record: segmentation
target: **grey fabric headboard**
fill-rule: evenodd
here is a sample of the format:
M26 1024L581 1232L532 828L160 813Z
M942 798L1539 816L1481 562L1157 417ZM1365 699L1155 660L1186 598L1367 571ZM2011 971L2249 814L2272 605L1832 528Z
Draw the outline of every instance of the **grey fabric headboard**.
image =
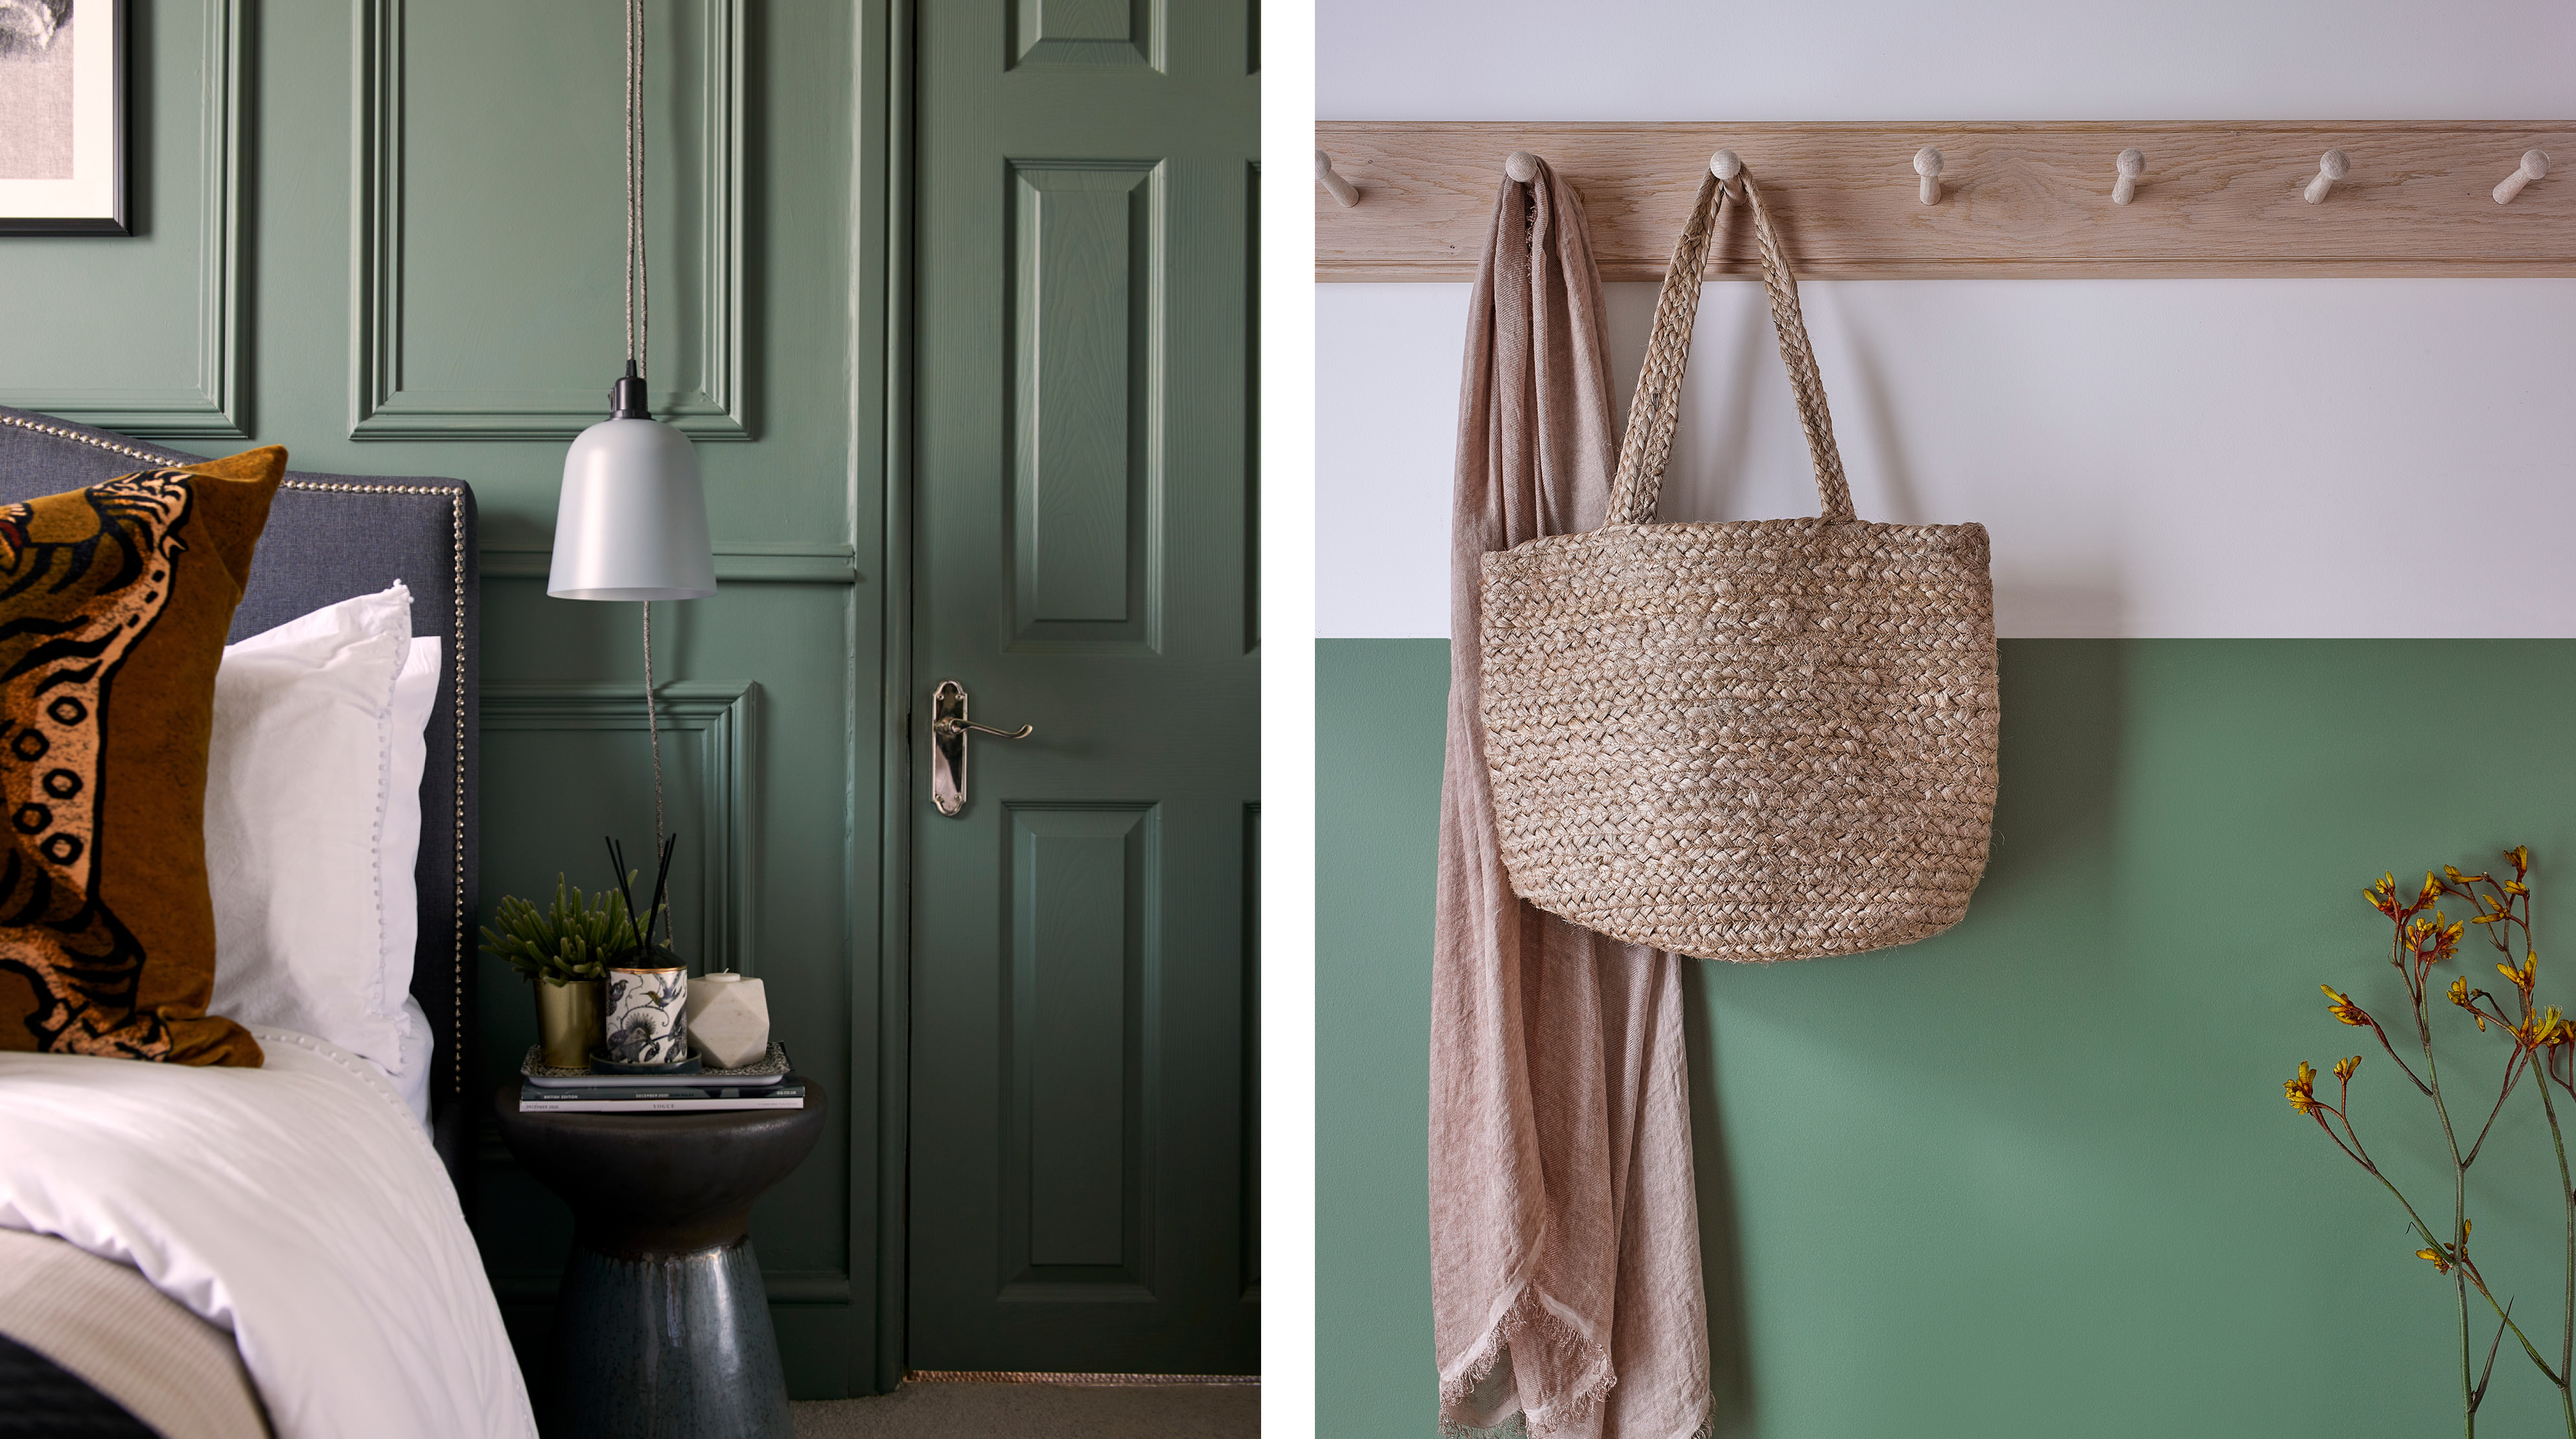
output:
M470 1148L465 1094L473 1022L478 803L479 575L474 494L466 484L448 479L364 478L290 471L273 504L230 635L235 641L339 600L381 591L399 577L413 594L413 633L440 636L447 669L429 725L417 883L420 920L412 989L430 1020L437 1040L430 1095L433 1140L465 1197L464 1163ZM47 416L0 407L0 504L61 492L156 465L193 463L201 459Z

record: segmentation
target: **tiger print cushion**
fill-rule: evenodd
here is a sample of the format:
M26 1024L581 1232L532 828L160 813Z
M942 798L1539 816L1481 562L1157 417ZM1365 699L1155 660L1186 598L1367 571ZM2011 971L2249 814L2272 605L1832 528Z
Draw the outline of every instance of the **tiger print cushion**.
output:
M222 460L125 476L80 490L0 507L0 1049L67 1052L193 1064L260 1065L260 1046L238 1023L207 1014L217 946L204 851L203 814L214 685L228 628L287 460L284 449L270 446Z

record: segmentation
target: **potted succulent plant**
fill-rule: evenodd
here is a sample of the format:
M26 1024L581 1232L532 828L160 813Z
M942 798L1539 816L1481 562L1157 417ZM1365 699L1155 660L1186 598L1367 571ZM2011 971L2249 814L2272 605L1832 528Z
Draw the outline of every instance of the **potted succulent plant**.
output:
M552 907L544 911L519 896L504 896L494 910L495 927L483 927L484 948L507 962L534 986L544 1058L549 1067L588 1069L592 1051L604 1042L603 989L608 965L639 949L638 931L622 888L587 898L560 875Z

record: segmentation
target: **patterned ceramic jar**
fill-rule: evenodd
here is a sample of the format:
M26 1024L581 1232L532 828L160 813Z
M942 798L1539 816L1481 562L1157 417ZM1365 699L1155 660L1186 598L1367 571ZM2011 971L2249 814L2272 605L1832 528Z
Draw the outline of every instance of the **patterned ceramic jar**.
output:
M605 1054L610 1061L624 1065L676 1064L688 1058L686 1007L689 980L684 967L642 969L614 968L608 974Z

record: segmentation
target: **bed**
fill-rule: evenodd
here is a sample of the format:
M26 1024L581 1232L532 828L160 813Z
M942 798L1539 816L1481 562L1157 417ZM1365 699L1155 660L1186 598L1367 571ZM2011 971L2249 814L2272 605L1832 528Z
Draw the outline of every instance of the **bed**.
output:
M410 990L435 1042L428 1063L426 1131L379 1071L306 1035L256 1029L269 1061L261 1070L217 1070L61 1055L0 1055L0 1392L11 1396L10 1435L180 1433L165 1423L119 1430L130 1412L46 1357L91 1339L156 1334L198 1405L223 1409L226 1366L253 1390L277 1436L345 1432L361 1406L393 1399L318 1392L361 1384L483 1389L472 1431L429 1392L420 1418L369 1432L529 1432L516 1369L494 1373L498 1313L460 1216L471 1150L465 1090L473 1008L477 738L478 578L474 495L461 481L290 472L276 495L230 632L235 641L399 579L410 589L412 632L449 645L427 725L416 885L418 924ZM0 408L0 504L60 492L192 457L42 415ZM117 1233L87 1210L116 1209L183 1157L205 1181L190 1203L207 1215L238 1209L244 1233L157 1233L164 1221L186 1230L191 1216L123 1215L147 1234ZM366 1357L361 1340L298 1333L336 1312L343 1323L376 1326L373 1342L423 1353ZM294 1197L257 1192L297 1163L308 1166ZM20 1342L31 1324L56 1324L52 1350ZM26 1417L36 1401L62 1414L54 1429ZM435 1331L450 1322L471 1332L464 1343ZM86 1211L70 1189L93 1185Z

